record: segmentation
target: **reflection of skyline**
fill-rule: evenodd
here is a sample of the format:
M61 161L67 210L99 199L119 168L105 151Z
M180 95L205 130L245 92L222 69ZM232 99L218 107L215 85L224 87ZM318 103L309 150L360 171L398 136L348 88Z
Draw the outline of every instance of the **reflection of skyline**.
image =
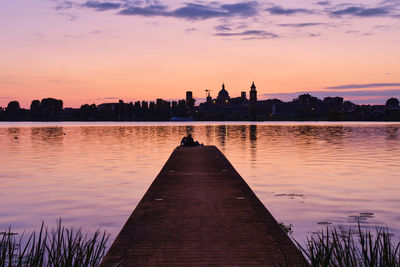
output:
M12 127L13 128L8 128L7 131L7 135L8 135L10 139L15 139L16 136L18 139L18 135L19 137L21 130L20 132L20 128Z
M78 127L82 137L91 137L96 136L100 139L106 136L116 136L120 139L131 137L141 137L149 140L153 138L159 139L173 135L177 138L191 133L197 141L198 140L206 145L213 144L222 147L233 144L244 147L247 141L252 149L256 149L259 145L263 146L270 142L275 142L276 138L283 137L290 142L295 142L307 146L319 141L323 141L333 144L343 144L344 141L350 141L356 138L368 137L371 133L379 135L384 134L388 140L395 140L399 138L400 132L400 126L395 124L382 127L376 126L355 127L349 126L320 126L300 125L296 126L290 125L287 126L277 125L278 126L250 124L251 125L208 125L202 126L196 125L176 126L120 126L116 127L110 126L105 127L87 126ZM65 127L30 127L31 137L32 141L37 141L45 143L60 142L65 138ZM6 128L7 136L11 139L17 139L22 135L21 128L15 127ZM173 138L169 141L174 142Z
M37 128L31 128L31 137L33 142L34 140L34 143L44 144L45 143L50 144L57 143L61 144L63 140L64 136L64 134L63 127L39 127Z
M257 159L257 149L256 151L257 145L257 125L250 125L249 128L249 136L251 151L251 165L254 169L254 165Z
M395 124L313 125L299 125L288 123L284 125L271 125L259 123L239 124L221 125L138 125L95 126L31 127L0 127L0 162L3 170L1 174L2 188L0 199L4 204L2 197L13 200L14 206L2 205L0 210L0 222L10 222L14 217L28 225L31 220L28 216L38 216L35 225L42 219L58 217L60 212L75 224L97 228L99 221L115 225L110 231L116 234L136 203L142 196L182 137L190 130L195 139L206 145L215 145L222 150L227 158L277 219L294 224L295 234L301 237L304 232L318 229L317 221L328 221L334 224L356 225L349 216L363 212L374 212L375 218L368 219L372 228L383 221L389 223L398 233L400 228L397 218L399 181L397 177L399 170L400 124ZM304 198L279 196L275 194L303 193ZM1 215L8 213L14 216L7 221ZM14 186L7 187L11 180ZM31 203L27 209L27 200Z
M228 130L226 125L220 125L216 127L218 128L217 129L219 144L221 147L224 152L224 150L225 146L228 132L226 131Z
M390 140L397 140L399 136L399 130L400 126L398 125L388 125L390 126L386 126L387 139Z

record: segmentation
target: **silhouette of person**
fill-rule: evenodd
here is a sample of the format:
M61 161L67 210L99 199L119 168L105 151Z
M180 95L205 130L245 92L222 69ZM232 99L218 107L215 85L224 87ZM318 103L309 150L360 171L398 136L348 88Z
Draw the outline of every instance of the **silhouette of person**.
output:
M198 146L201 144L197 141L194 141L194 140L191 134L187 134L189 135L187 137L183 137L181 141L181 146Z
M186 146L187 142L187 137L183 137L181 141L181 146Z
M194 146L195 144L194 140L191 134L188 134L187 139L186 145L189 146Z

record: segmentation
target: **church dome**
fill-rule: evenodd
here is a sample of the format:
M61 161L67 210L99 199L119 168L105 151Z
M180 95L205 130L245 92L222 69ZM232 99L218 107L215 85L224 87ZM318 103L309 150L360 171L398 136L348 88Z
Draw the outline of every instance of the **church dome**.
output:
M229 94L227 90L225 90L225 86L223 83L222 87L223 88L219 91L217 99L221 101L229 100L230 99Z

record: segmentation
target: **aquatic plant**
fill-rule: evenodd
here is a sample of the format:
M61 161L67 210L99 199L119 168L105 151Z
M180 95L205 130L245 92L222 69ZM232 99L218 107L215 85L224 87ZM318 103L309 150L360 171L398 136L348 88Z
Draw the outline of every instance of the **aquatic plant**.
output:
M80 229L69 228L63 227L59 219L56 229L49 231L43 222L38 233L34 232L30 234L28 238L24 239L24 233L17 239L17 234L12 232L11 229L0 233L0 267L6 267L15 266L19 267L30 266L94 266L98 266L105 253L107 243L109 236L105 231L101 234L98 230L92 235L82 233Z
M291 235L293 232L293 225L291 224L286 224L282 222L280 222L279 225L283 231L287 234Z
M340 228L335 228L323 230L307 239L306 245L302 246L299 242L295 241L298 246L312 266L320 266L356 267L367 266L373 267L400 266L400 242L394 243L391 235L386 228L379 228L373 233L369 230L362 230L360 224L358 224L358 230L354 233L351 228L344 230Z

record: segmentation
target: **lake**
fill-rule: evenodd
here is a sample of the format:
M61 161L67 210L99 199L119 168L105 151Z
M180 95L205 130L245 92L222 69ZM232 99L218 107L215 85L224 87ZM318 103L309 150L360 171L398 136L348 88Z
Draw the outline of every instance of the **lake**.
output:
M32 231L39 228L42 221L52 228L60 217L64 224L92 232L100 228L111 234L111 243L182 137L191 132L195 139L207 145L216 145L225 155L276 219L280 222L293 225L293 236L296 240L303 241L314 232L331 226L356 227L359 220L364 228L387 227L399 240L400 226L400 123L322 122L174 122L129 123L111 122L63 122L39 123L27 122L0 122L0 231L11 227L14 232Z

